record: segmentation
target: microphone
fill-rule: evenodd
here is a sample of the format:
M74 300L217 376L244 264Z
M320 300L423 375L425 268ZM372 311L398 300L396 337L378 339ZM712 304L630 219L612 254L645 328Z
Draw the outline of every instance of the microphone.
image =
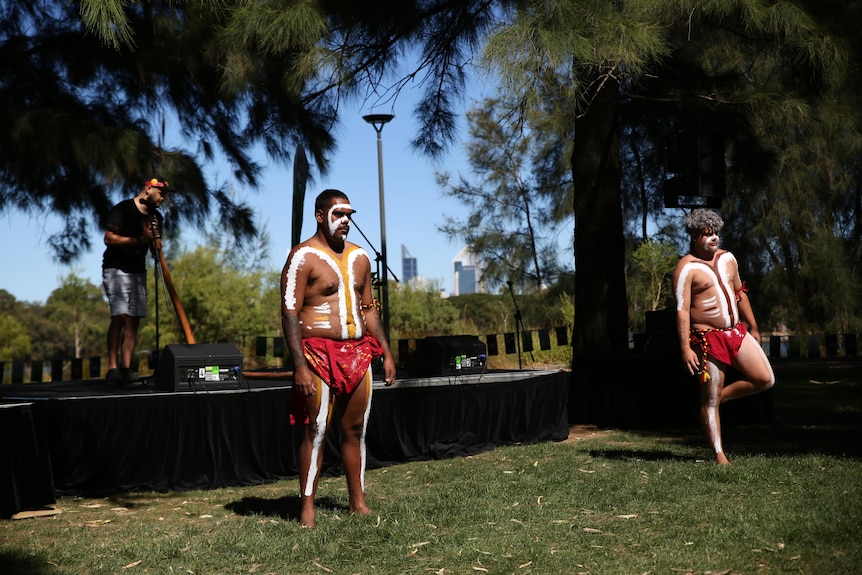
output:
M157 207L155 203L147 198L139 198L138 200L141 205L144 205L152 209L156 209Z

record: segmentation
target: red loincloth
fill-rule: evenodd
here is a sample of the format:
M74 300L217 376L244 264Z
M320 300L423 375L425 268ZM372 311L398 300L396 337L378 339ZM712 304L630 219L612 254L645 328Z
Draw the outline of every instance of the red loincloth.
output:
M304 355L315 374L331 389L334 396L352 393L364 378L373 359L382 355L383 350L378 340L366 333L361 340L335 340L324 338L311 338L303 339ZM291 399L291 424L301 421L308 422L307 405L308 398L298 393L296 386Z
M691 343L697 345L701 348L704 358L708 356L726 365L730 365L737 354L748 331L745 324L739 323L735 327L727 329L697 330L691 330L690 339Z

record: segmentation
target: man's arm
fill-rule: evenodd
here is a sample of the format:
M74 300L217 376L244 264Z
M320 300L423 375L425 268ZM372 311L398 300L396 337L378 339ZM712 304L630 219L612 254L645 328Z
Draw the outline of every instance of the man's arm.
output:
M104 237L104 241L105 245L124 246L142 246L149 245L153 238L152 236L152 232L145 228L143 235L137 237L123 236L116 233L110 230L106 230Z
M386 339L380 318L376 307L372 307L364 311L364 316L367 332L378 340L383 350L384 381L385 385L390 385L395 382L396 372L395 362L388 343Z
M365 265L361 273L364 279L361 297L362 308L361 312L363 316L365 325L366 333L376 338L383 349L384 385L390 385L395 382L396 374L396 369L394 359L390 349L389 344L386 338L377 308L374 304L370 266L370 261L367 257L363 259ZM368 306L365 302L371 302Z
M737 306L740 314L740 319L746 323L751 334L757 341L759 344L761 341L761 337L751 304L747 293L741 289L741 283L740 288L737 292L738 302Z
M750 300L746 292L747 290L741 280L739 273L738 263L734 255L730 254L732 256L733 274L732 286L737 302L737 307L739 314L739 319L747 324L749 331L759 344L761 337Z
M291 353L294 369L294 384L303 395L312 395L316 392L313 374L308 366L304 353L300 323L298 314L304 304L304 297L307 275L295 268L291 269L292 253L283 267L281 278L281 305L282 327L286 344ZM288 295L292 306L287 305ZM289 288L291 293L287 294ZM289 277L292 281L288 281Z
M685 262L681 261L674 272L673 281L673 287L677 305L677 330L682 359L688 370L693 375L700 370L700 363L697 354L690 346L690 317L692 285L691 273L684 274L682 273Z

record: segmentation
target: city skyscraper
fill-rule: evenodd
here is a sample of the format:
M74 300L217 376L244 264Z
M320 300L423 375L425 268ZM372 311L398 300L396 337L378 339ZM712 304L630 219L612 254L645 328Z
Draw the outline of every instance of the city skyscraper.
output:
M453 295L458 295L483 292L481 277L481 263L478 257L469 251L465 246L453 259Z
M416 257L412 257L406 247L402 243L401 247L402 257L402 279L403 283L408 284L415 278L418 276L418 269Z

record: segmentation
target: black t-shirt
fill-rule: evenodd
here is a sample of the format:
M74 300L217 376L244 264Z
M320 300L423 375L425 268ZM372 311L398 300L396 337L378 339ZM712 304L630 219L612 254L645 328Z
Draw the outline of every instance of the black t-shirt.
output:
M116 204L108 213L106 225L107 229L119 235L127 237L140 237L144 232L145 222L149 221L150 216L141 213L136 206L134 199L128 199ZM104 251L102 269L115 268L127 273L144 273L146 269L146 258L149 246L141 245L118 246L108 245ZM160 231L163 219L160 213L155 211Z

